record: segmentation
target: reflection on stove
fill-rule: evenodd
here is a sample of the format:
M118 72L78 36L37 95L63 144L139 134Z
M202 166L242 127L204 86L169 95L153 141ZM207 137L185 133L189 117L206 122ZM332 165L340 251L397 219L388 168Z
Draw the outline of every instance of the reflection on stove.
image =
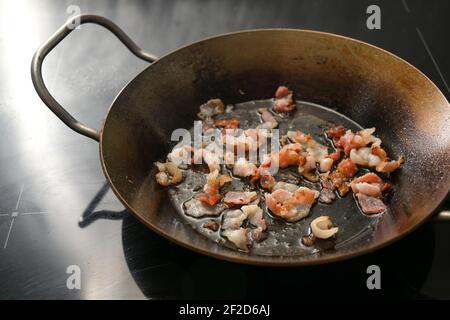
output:
M20 189L14 210L10 213L8 213L0 214L0 217L11 217L11 218L10 222L5 241L3 246L3 250L7 248L10 237L13 227L15 219L16 219L20 216L39 215L47 213L47 212L40 211L30 212L19 212L20 204L24 190L25 185L23 183Z

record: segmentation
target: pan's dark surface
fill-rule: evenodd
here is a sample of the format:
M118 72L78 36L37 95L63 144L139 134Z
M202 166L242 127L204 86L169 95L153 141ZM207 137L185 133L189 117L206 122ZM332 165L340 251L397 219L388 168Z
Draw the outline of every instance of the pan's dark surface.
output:
M212 38L183 48L158 60L128 84L115 100L106 119L100 138L100 153L105 173L118 197L143 223L160 234L184 246L220 258L247 263L281 265L297 265L329 262L364 253L389 243L412 230L429 217L448 193L450 184L450 109L447 101L434 84L414 67L389 53L370 45L343 37L324 33L298 30L260 30L240 32ZM389 153L395 157L402 153L407 157L406 165L392 177L396 189L390 204L391 213L381 216L375 227L332 251L287 257L250 255L231 250L207 240L182 221L168 199L165 191L155 184L151 172L153 162L161 158L171 148L170 135L175 128L190 128L200 104L213 97L218 97L229 103L236 103L264 98L274 91L278 84L286 84L297 93L302 100L320 104L334 109L365 127L375 126Z

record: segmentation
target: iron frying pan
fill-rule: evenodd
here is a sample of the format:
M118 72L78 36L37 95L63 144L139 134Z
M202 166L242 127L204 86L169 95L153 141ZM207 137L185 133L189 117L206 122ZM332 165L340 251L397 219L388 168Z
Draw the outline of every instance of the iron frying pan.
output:
M315 31L284 29L266 29L237 32L209 38L181 48L158 59L154 56L143 51L116 25L103 17L92 15L82 15L71 19L37 50L32 60L31 71L33 83L41 99L64 123L77 132L99 142L100 159L104 173L113 191L129 211L150 229L180 245L204 254L236 262L263 265L306 265L332 262L367 253L393 242L416 228L435 214L449 192L450 186L450 109L448 101L435 85L424 74L397 56L369 44L342 36ZM299 99L331 108L365 127L375 126L389 153L395 157L402 153L406 156L407 162L392 178L396 189L390 202L390 211L375 219L369 218L347 219L340 221L344 236L335 246L326 250L306 250L291 255L288 251L264 255L253 255L229 249L205 238L185 223L169 200L166 192L155 183L152 174L152 164L163 157L171 148L170 135L175 128L190 128L201 103L216 96L229 103L236 103L268 97L279 84L285 84L299 94ZM47 54L72 31L76 21L101 25L116 35L135 55L151 64L123 88L112 104L100 130L89 128L72 117L49 93L42 78L42 63ZM352 201L346 201L338 214L348 217L362 217ZM438 217L448 219L448 212Z

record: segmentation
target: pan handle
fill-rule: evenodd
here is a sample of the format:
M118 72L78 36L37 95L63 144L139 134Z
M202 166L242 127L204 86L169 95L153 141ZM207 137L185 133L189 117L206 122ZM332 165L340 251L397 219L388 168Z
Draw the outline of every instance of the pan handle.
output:
M151 63L155 61L157 57L144 51L140 48L128 37L124 31L111 21L103 17L95 15L83 14L71 18L44 43L36 52L33 57L31 67L31 75L34 86L38 94L42 100L55 115L69 127L75 131L85 136L98 141L100 136L99 131L93 128L87 126L77 120L66 111L53 97L49 92L43 80L42 73L42 65L45 58L51 50L55 48L60 42L74 30L77 22L80 24L88 23L92 23L103 26L114 34L135 56Z
M450 210L446 210L439 212L432 220L432 221L439 222L450 222Z

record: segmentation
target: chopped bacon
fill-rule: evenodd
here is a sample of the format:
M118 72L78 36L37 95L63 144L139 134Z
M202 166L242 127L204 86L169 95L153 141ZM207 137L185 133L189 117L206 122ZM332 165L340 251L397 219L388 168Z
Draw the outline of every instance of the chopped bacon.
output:
M192 199L184 203L184 206L186 210L186 214L193 217L197 218L201 218L207 216L218 216L226 208L224 204L211 205L204 203L196 198L192 198Z
M275 94L274 111L282 113L287 113L293 111L295 108L295 104L293 98L293 94L291 90L284 86L279 86Z
M319 202L328 204L332 202L336 197L335 193L331 190L327 188L322 188L322 190L320 192L319 198Z
M357 199L362 211L367 214L373 214L380 213L386 210L386 206L381 199L377 198L378 197L369 196L363 193L356 193L356 195Z
M341 155L341 153L342 149L339 148L338 147L334 153L331 153L327 156L330 158L334 160L334 161L338 161L340 159Z
M304 162L304 158L300 153L302 149L301 145L297 143L293 144L288 144L282 147L278 154L279 160L279 164L280 168L285 168L292 165L297 165L302 162Z
M227 210L224 215L223 217L222 228L225 229L239 229L244 221L245 220L247 219L248 214L238 209L235 210Z
M222 234L225 237L231 242L238 248L245 251L248 251L248 247L247 238L248 229L246 228L241 228L237 229L225 229Z
M349 189L348 183L350 178L354 176L358 169L350 159L343 159L338 165L335 171L331 173L327 178L332 182L334 188L336 188L341 196L345 196L348 193Z
M351 178L352 177L357 173L358 169L356 165L349 159L343 159L338 165L336 170L344 174L347 178Z
M226 129L235 129L239 127L240 121L237 119L234 118L230 119L223 119L217 120L214 122L214 126Z
M360 177L355 178L351 183L352 190L355 194L360 205L361 209L364 213L369 214L378 213L383 211L387 208L381 199L382 195L385 190L389 189L389 184L382 180L377 174L373 173L368 173Z
M376 171L381 172L387 173L392 172L396 170L401 167L401 166L405 161L405 159L403 155L401 155L398 160L384 161L380 163L380 164L376 166Z
M179 183L182 181L183 177L181 170L177 167L177 165L171 162L167 162L163 163L159 162L155 162L155 166L157 167L159 171L156 175L156 180L160 185L165 186L174 185Z
M212 206L216 204L220 201L222 197L220 193L220 188L226 183L232 181L231 177L224 175L219 175L219 170L214 171L209 173L207 177L207 181L204 187L204 193L200 193L196 195L196 199L208 205Z
M290 222L294 222L300 220L308 215L312 205L319 196L319 192L305 187L299 187L294 193L281 189L276 190L270 194L266 195L266 202L268 207L274 215L278 216Z
M360 183L365 183L373 185L375 185L379 188L380 192L384 192L390 188L390 185L381 179L377 174L371 172L356 178L352 180L352 185Z
M261 114L261 119L262 119L264 123L262 125L258 126L258 128L267 129L272 129L277 127L278 125L278 123L274 117L271 112L269 112L266 108L262 108L258 110Z
M341 137L345 134L347 130L345 127L341 126L336 126L338 127L333 127L328 129L326 133L328 137L328 138L332 139L335 146L337 145Z
M223 103L220 99L212 99L200 106L200 112L198 113L198 117L203 120L214 117L218 114L224 113L225 109L225 107Z
M330 171L333 165L334 161L332 158L328 157L327 158L323 158L320 162L319 169L319 171L323 173L324 172Z
M241 205L248 204L253 201L257 199L257 193L255 192L248 192L230 191L225 194L224 201L227 205Z
M385 150L378 146L372 146L371 148L367 147L363 147L358 149L352 149L350 153L350 159L356 164L367 167L372 168L379 172L386 172L386 173L394 171L400 167L404 162L404 157L405 156L401 155L398 160L389 160L389 159Z
M244 158L239 158L234 165L233 169L233 173L235 176L244 177L252 176L256 174L257 169L256 165L248 161Z
M244 205L246 206L242 206L241 210L247 215L249 223L254 226L260 228L262 229L260 230L266 230L267 228L267 224L265 218L264 220L263 210L256 205Z
M275 98L279 99L286 96L287 95L291 92L288 87L284 86L279 86L277 89L275 94Z

